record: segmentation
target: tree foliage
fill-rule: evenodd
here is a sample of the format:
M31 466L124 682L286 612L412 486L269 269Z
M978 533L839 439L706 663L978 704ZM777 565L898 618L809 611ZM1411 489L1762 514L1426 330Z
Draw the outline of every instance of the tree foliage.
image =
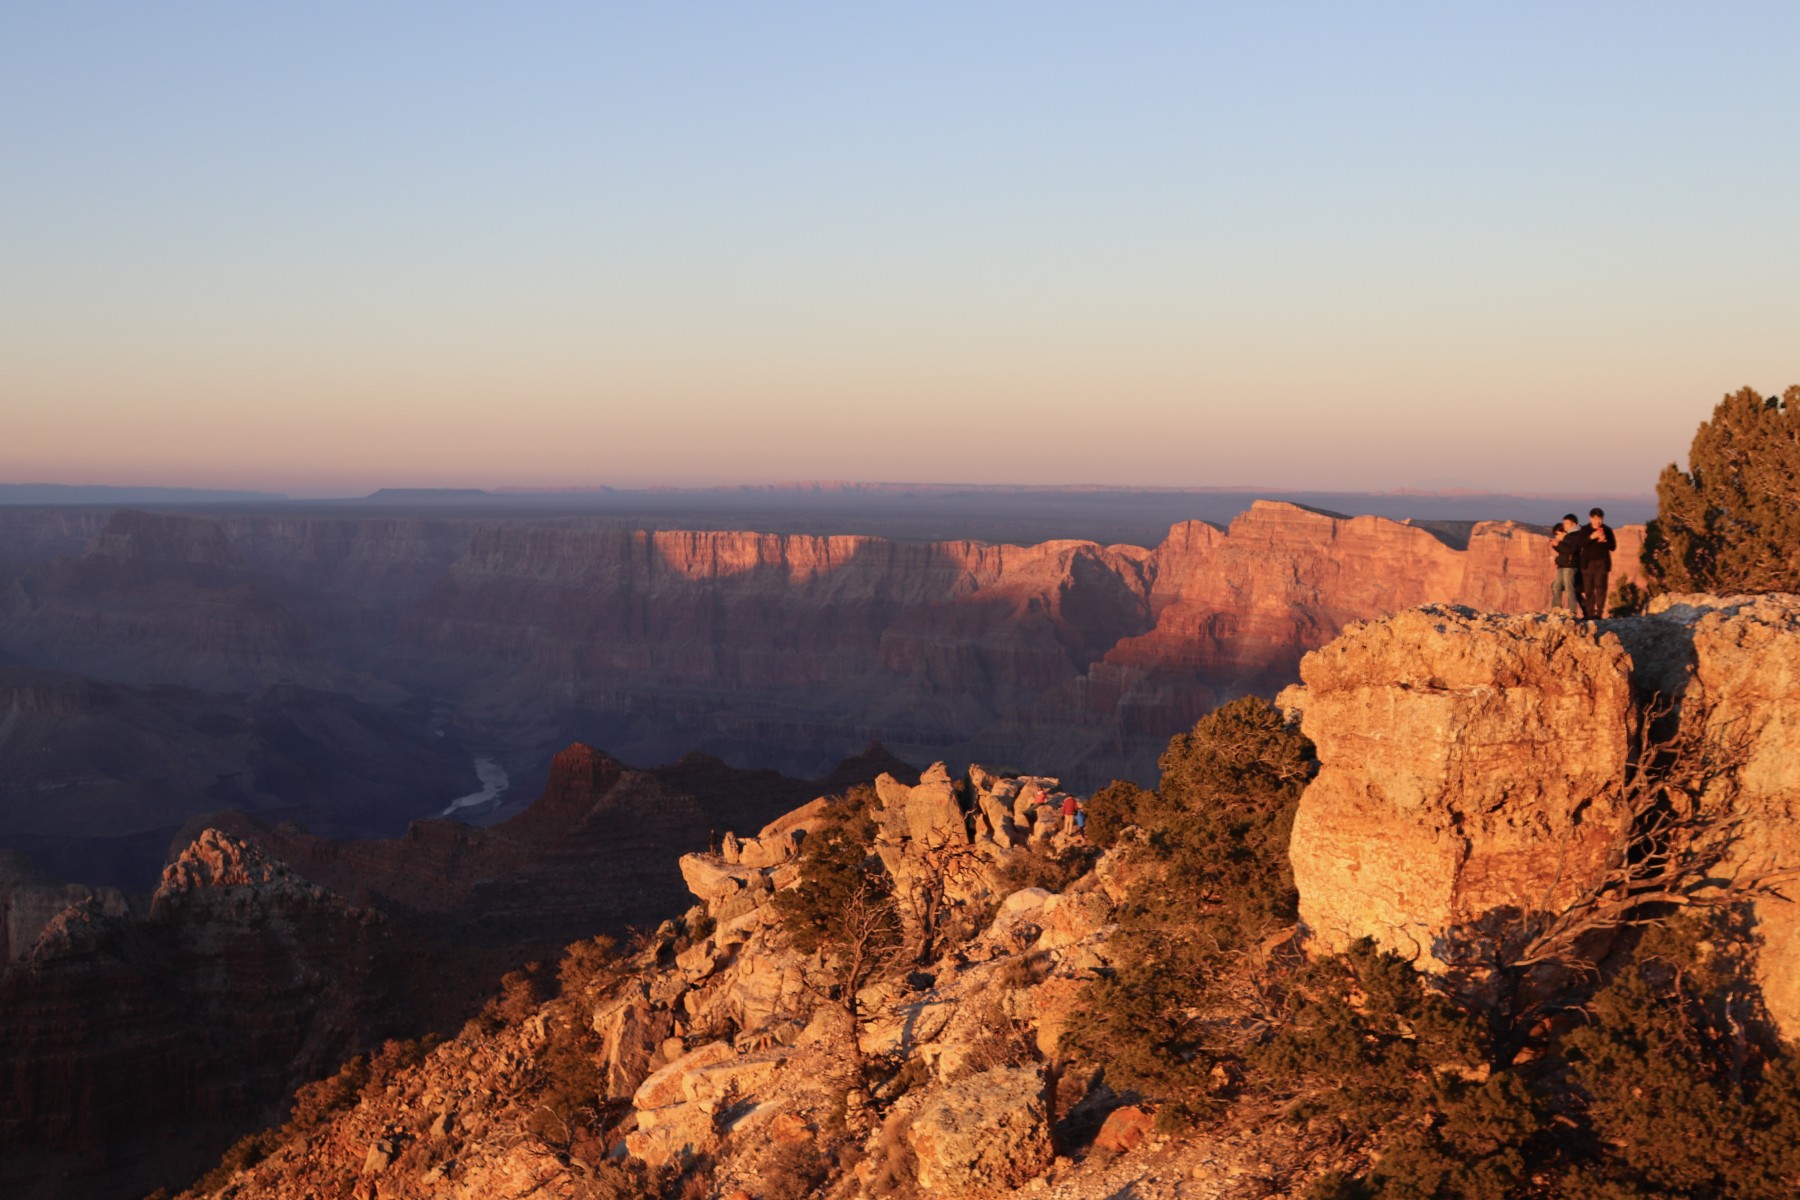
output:
M1284 1016L1251 1057L1253 1080L1301 1116L1334 1121L1350 1143L1373 1147L1366 1165L1319 1179L1310 1200L1628 1200L1776 1200L1800 1194L1800 1060L1770 1033L1753 978L1753 935L1740 913L1712 909L1641 928L1639 943L1588 998L1580 1020L1552 1023L1532 1056L1511 1063L1490 1040L1482 1017L1428 991L1410 965L1363 942L1341 956L1306 965L1284 981Z
M1257 950L1270 936L1293 922L1296 899L1286 852L1295 807L1312 763L1310 743L1265 701L1248 697L1225 705L1173 740L1161 760L1162 787L1155 793L1116 794L1149 835L1129 868L1138 881L1120 909L1114 972L1088 983L1066 1038L1071 1050L1106 1065L1109 1084L1162 1103L1162 1117L1173 1124L1198 1119L1215 1110L1229 1091L1245 1040Z
M1084 834L1089 842L1102 849L1111 849L1125 828L1141 823L1140 813L1147 813L1155 795L1129 781L1114 780L1087 800L1084 806L1087 818Z
M1505 1200L1521 1194L1529 1164L1542 1156L1548 1114L1520 1074L1490 1071L1492 1048L1481 1017L1426 989L1411 963L1364 940L1343 954L1307 964L1282 980L1271 1032L1249 1055L1255 1084L1284 1103L1290 1113L1333 1126L1352 1142L1387 1131L1381 1154L1365 1171L1340 1173L1321 1180L1311 1193L1315 1200Z
M1708 914L1708 921L1683 920L1649 930L1632 962L1592 998L1586 1024L1563 1039L1596 1153L1580 1173L1584 1184L1572 1194L1598 1198L1616 1195L1768 1200L1800 1194L1800 1060L1759 1030L1764 1024L1750 970L1750 931L1728 914Z
M1664 469L1658 485L1658 516L1648 526L1641 560L1652 590L1660 592L1723 592L1800 591L1800 385L1779 396L1764 397L1748 387L1725 397L1694 436L1686 472L1673 463Z
M852 933L848 924L852 902L859 899L892 907L892 884L871 851L877 828L871 811L876 799L872 788L860 785L830 805L822 822L803 842L799 859L800 883L775 895L774 904L792 941L806 953L841 946ZM894 937L898 938L898 921L894 921Z
M894 966L905 951L904 928L892 880L871 850L877 829L871 812L876 799L873 789L861 784L829 807L824 820L802 843L799 884L776 894L774 905L793 944L803 951L819 953L832 978L822 997L842 1011L847 1027L847 1050L860 1083L865 1067L857 1031L864 1017L859 996L864 987Z

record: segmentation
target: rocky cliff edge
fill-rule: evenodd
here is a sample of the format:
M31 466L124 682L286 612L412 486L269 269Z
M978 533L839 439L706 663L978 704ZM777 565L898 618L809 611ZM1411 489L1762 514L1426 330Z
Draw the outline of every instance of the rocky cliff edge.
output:
M478 1023L322 1123L302 1128L218 1186L234 1198L625 1195L644 1171L693 1171L692 1196L991 1197L1021 1192L1077 1200L1119 1195L1233 1197L1297 1195L1303 1174L1269 1167L1287 1153L1288 1126L1266 1121L1164 1143L1135 1108L1116 1108L1079 1162L1066 1158L1065 1123L1074 1118L1097 1081L1070 1070L1059 1048L1082 983L1113 964L1117 912L1132 885L1130 849L1113 849L1059 888L1020 885L1020 869L1058 844L1035 801L1058 783L972 771L959 779L936 765L913 788L881 778L867 812L911 938L926 920L969 929L909 970L865 987L847 1010L829 956L795 947L779 899L801 884L808 839L829 837L835 802L818 800L680 865L698 904L605 970L563 978L563 994ZM1796 861L1795 800L1800 791L1800 597L1669 597L1647 617L1584 625L1556 615L1506 616L1432 606L1354 628L1306 661L1304 694L1290 695L1322 764L1301 802L1290 849L1310 948L1322 954L1369 936L1435 972L1505 955L1516 926L1578 906L1620 866L1619 849L1646 811L1631 787L1645 765L1644 741L1722 746L1724 768L1691 800L1731 830L1714 886L1769 876ZM1770 1011L1794 1032L1795 907L1769 890L1754 892ZM606 1098L605 1138L585 1145L555 1109L545 1080L568 1067L572 1044ZM842 1175L822 1175L816 1144L860 1145ZM855 1083L855 1061L888 1063L866 1090Z
M1303 689L1284 694L1317 749L1321 769L1300 802L1291 849L1303 920L1315 948L1334 951L1365 935L1435 971L1471 969L1516 955L1545 918L1612 893L1649 813L1644 804L1669 767L1651 761L1658 745L1708 759L1703 778L1684 778L1700 825L1718 838L1724 852L1709 874L1716 888L1764 883L1745 894L1762 940L1761 973L1768 1010L1789 1037L1800 1035L1800 908L1780 893L1800 854L1800 595L1720 596L1659 597L1647 616L1586 623L1558 614L1502 615L1455 607L1425 607L1352 628L1302 662Z

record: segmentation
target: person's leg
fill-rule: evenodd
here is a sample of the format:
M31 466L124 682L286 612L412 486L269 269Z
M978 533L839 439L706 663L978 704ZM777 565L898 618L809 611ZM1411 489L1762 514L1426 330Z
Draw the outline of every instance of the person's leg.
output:
M1604 618L1607 595L1608 568L1595 566L1583 569L1583 592L1582 596L1584 613L1588 618L1596 620Z
M1550 608L1554 610L1561 606L1561 601L1564 585L1563 573L1560 568L1555 571L1550 590Z

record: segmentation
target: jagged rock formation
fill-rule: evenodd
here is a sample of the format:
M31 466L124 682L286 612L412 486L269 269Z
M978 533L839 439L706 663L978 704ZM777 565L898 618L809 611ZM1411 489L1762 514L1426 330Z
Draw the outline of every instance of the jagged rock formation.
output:
M1303 662L1302 728L1316 745L1322 768L1301 801L1291 849L1303 921L1315 946L1330 951L1366 935L1436 971L1516 950L1526 915L1565 910L1619 866L1633 813L1625 790L1636 752L1635 732L1662 705L1714 744L1739 743L1743 759L1701 803L1742 822L1719 878L1747 878L1800 865L1800 596L1661 597L1647 616L1588 625L1555 615L1502 616L1444 607L1422 609L1354 628ZM1768 894L1755 900L1765 997L1772 1014L1791 1036L1800 1025L1800 907Z
M342 842L228 813L187 836L152 898L130 902L116 891L50 883L15 863L0 878L0 987L0 1153L0 1191L8 1195L123 1197L191 1178L234 1137L273 1118L295 1085L317 1077L382 1038L457 1028L502 972L584 936L654 925L682 908L686 894L673 856L733 826L751 828L814 794L821 785L736 769L698 755L654 772L636 772L583 744L558 754L545 793L534 807L498 827L477 830L451 821L417 821L401 839ZM842 767L841 784L866 780L892 760L876 749Z
M126 897L115 889L58 883L35 869L25 858L16 854L0 854L0 972L9 963L28 952L47 925L69 909L97 905L101 912L110 916L123 916L130 910Z
M134 913L104 894L81 898L46 921L0 977L0 1095L7 1097L0 1123L0 1190L11 1196L140 1194L159 1178L201 1168L236 1131L262 1117L296 1084L331 1070L355 1048L389 1031L388 972L396 966L380 950L386 931L379 919L304 881L251 847L211 831L172 864L146 912Z
M929 1194L948 1198L1002 1196L1042 1174L1053 1160L1050 1081L1008 1039L1022 1037L1052 1053L1077 985L1104 958L1113 901L1096 871L1059 896L1034 887L1008 894L998 868L1024 848L1002 845L982 816L1018 791L1019 781L986 774L953 781L938 765L915 787L881 778L877 852L912 879L960 877L960 901L940 896L946 905L991 914L977 935L905 980L885 979L868 990L854 1029L840 1006L825 1001L831 964L790 946L771 899L799 879L797 855L827 807L815 801L711 852L686 855L680 865L701 904L649 940L625 979L579 1001L576 1014L601 1036L599 1062L608 1095L630 1100L622 1147L650 1165L674 1164L698 1153L720 1154L712 1194L758 1193L786 1147L802 1147L823 1129L870 1120L845 1065L852 1036L865 1053L918 1062L924 1080L896 1102L868 1136ZM470 1027L378 1098L370 1097L304 1143L284 1147L232 1181L233 1196L368 1195L553 1196L575 1186L593 1167L548 1152L519 1084L555 1035L548 1009L489 1035ZM958 869L946 874L944 852L958 857ZM702 936L684 936L682 928L711 928Z

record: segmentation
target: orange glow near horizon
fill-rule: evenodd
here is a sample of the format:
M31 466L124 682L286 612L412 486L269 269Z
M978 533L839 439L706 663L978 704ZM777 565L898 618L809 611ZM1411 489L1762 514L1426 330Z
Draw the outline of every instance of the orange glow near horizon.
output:
M705 27L654 8L369 13L320 10L116 11L103 23L51 5L12 14L0 50L0 121L0 481L246 487L303 494L358 494L383 486L686 486L829 478L874 481L1646 493L1724 392L1794 384L1800 247L1787 49L1800 34L1793 12L1657 11L1622 25L1602 9L1375 15L1321 7L1304 23L1254 7L1098 12L1075 7L715 12Z

